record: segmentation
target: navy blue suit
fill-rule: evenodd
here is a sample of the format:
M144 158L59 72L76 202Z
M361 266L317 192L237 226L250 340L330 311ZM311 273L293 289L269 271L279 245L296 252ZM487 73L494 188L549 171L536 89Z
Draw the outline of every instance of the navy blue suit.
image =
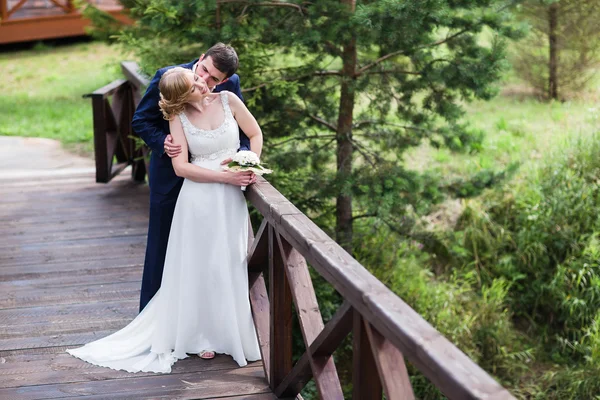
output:
M139 104L133 117L132 124L133 129L145 142L151 150L151 155L149 171L150 205L149 225L140 301L140 312L160 289L169 234L177 198L183 182L183 178L177 176L174 171L171 159L164 151L164 141L169 132L169 123L163 117L158 105L159 97L158 83L165 72L176 66L170 66L158 70L149 85L145 94ZM225 82L215 87L214 92L226 90L236 94L242 100L239 75L234 74ZM249 140L240 129L240 149L249 150L251 146ZM192 69L197 60L190 63L178 65L183 68Z

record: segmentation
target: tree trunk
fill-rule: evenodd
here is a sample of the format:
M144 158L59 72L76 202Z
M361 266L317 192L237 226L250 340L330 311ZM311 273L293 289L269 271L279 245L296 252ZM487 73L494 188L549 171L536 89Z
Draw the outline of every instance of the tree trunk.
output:
M343 76L341 88L341 95L336 137L337 145L337 167L338 177L342 182L342 190L336 201L336 240L345 250L352 254L353 221L352 216L352 201L351 188L348 183L351 178L353 155L352 134L353 112L355 97L355 78L357 59L356 40L354 36L344 45L342 58L343 60ZM348 6L353 13L355 9L356 0L342 0L342 3Z
M549 26L549 31L548 35L549 39L549 90L548 94L551 99L558 100L558 38L557 29L558 31L558 3L554 3L550 5L548 12Z

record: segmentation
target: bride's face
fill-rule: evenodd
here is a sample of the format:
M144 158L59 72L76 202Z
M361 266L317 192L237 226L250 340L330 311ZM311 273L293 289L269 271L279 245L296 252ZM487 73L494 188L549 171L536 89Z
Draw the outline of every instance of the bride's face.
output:
M190 73L186 75L190 84L192 87L191 92L187 100L192 102L196 102L201 100L209 94L211 93L210 89L204 80L199 76L195 74L190 71Z

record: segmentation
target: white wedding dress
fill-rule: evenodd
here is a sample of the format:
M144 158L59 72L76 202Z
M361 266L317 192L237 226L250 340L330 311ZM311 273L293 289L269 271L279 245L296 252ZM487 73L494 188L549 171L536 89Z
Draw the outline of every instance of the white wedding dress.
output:
M168 373L175 361L205 350L231 355L241 367L261 357L249 302L247 263L248 215L246 203L240 187L221 183L198 183L185 179L176 204L167 249L161 288L144 309L131 323L116 333L76 349L67 350L70 354L92 364L130 372L153 372ZM180 116L193 164L215 170L220 170L222 160L235 154L239 146L238 126L229 108L227 92L221 92L220 97L224 111L224 121L218 129L207 131L194 127L183 112Z

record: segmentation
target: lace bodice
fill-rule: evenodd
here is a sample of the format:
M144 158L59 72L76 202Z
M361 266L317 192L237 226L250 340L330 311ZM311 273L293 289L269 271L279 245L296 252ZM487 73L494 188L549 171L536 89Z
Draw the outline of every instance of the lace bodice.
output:
M224 91L219 93L224 112L224 119L222 123L218 128L211 130L206 130L198 128L191 123L183 111L179 116L188 145L188 149L192 156L190 160L194 163L210 160L222 159L236 153L240 145L239 140L239 129L229 106L228 95L229 92Z

